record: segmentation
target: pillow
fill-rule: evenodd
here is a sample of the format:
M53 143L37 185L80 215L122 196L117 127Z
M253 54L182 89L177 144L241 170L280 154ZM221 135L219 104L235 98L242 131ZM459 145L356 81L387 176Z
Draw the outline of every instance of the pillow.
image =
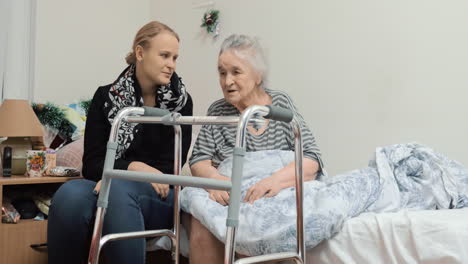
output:
M57 156L56 163L57 166L72 167L78 169L81 174L82 164L82 160L84 148L84 138L82 137L77 140L67 145L60 149L56 152Z

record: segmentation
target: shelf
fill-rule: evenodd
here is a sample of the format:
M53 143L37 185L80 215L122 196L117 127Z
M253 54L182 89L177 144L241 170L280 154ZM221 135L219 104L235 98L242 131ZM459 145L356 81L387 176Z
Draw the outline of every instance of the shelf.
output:
M0 177L0 185L12 185L31 184L35 184L56 183L62 183L70 180L83 178L81 177L50 177L46 176L42 177L32 177L16 175L14 175L10 177Z
M1 228L10 229L22 228L31 226L40 225L47 225L47 220L40 220L40 221L32 219L20 219L20 221L19 222L15 224L11 223L1 223Z

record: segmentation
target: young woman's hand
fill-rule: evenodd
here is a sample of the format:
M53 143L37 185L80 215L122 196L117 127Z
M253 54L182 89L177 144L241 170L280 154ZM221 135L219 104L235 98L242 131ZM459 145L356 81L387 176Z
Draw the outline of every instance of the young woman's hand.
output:
M96 184L95 189L94 187L93 193L97 195L98 194L99 194L101 186L101 180L99 180Z
M282 189L280 183L276 178L274 173L272 176L263 179L258 182L249 188L247 192L245 197L244 202L249 202L247 203L253 204L253 202L263 197L272 197L276 195Z
M145 163L136 161L134 161L129 164L128 169L129 170L134 171L138 171L154 173L162 173L162 172L153 167L150 166ZM154 189L161 197L161 198L165 198L168 196L169 192L169 185L167 184L151 183L151 184Z
M167 184L163 184L151 183L151 184L155 190L162 198L166 198L168 196L169 192L169 185ZM96 195L99 194L101 186L101 180L97 182L95 187L93 191Z
M166 198L168 196L169 192L169 186L168 184L164 184L152 183L151 184L155 190L161 197L162 198Z

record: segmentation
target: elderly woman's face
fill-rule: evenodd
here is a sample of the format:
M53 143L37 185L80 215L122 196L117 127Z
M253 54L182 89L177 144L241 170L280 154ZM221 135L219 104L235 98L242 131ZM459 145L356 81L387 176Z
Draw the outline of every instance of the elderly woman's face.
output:
M259 73L255 71L249 62L235 54L233 51L228 50L221 54L218 59L218 67L220 82L225 100L232 105L246 107L246 103L251 95L255 93L261 82L261 77Z

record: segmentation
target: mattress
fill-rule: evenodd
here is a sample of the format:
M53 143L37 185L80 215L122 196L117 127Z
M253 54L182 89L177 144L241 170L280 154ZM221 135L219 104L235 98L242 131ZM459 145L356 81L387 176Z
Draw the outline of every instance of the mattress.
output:
M394 263L439 264L468 263L468 208L463 209L412 211L405 210L394 213L365 213L350 219L345 222L341 231L332 238L323 242L311 249L307 250L307 264L335 264L344 263L348 264L357 263L361 264L368 263L376 264L381 263L390 264ZM171 244L169 238L165 237L159 240L150 240L147 244L147 251L161 249L169 250ZM188 240L184 228L181 229L181 254L188 257Z
M394 213L365 213L346 221L341 231L332 238L307 251L307 263L313 264L328 263L421 263L468 263L468 208L463 209L445 210L409 211L405 210Z

